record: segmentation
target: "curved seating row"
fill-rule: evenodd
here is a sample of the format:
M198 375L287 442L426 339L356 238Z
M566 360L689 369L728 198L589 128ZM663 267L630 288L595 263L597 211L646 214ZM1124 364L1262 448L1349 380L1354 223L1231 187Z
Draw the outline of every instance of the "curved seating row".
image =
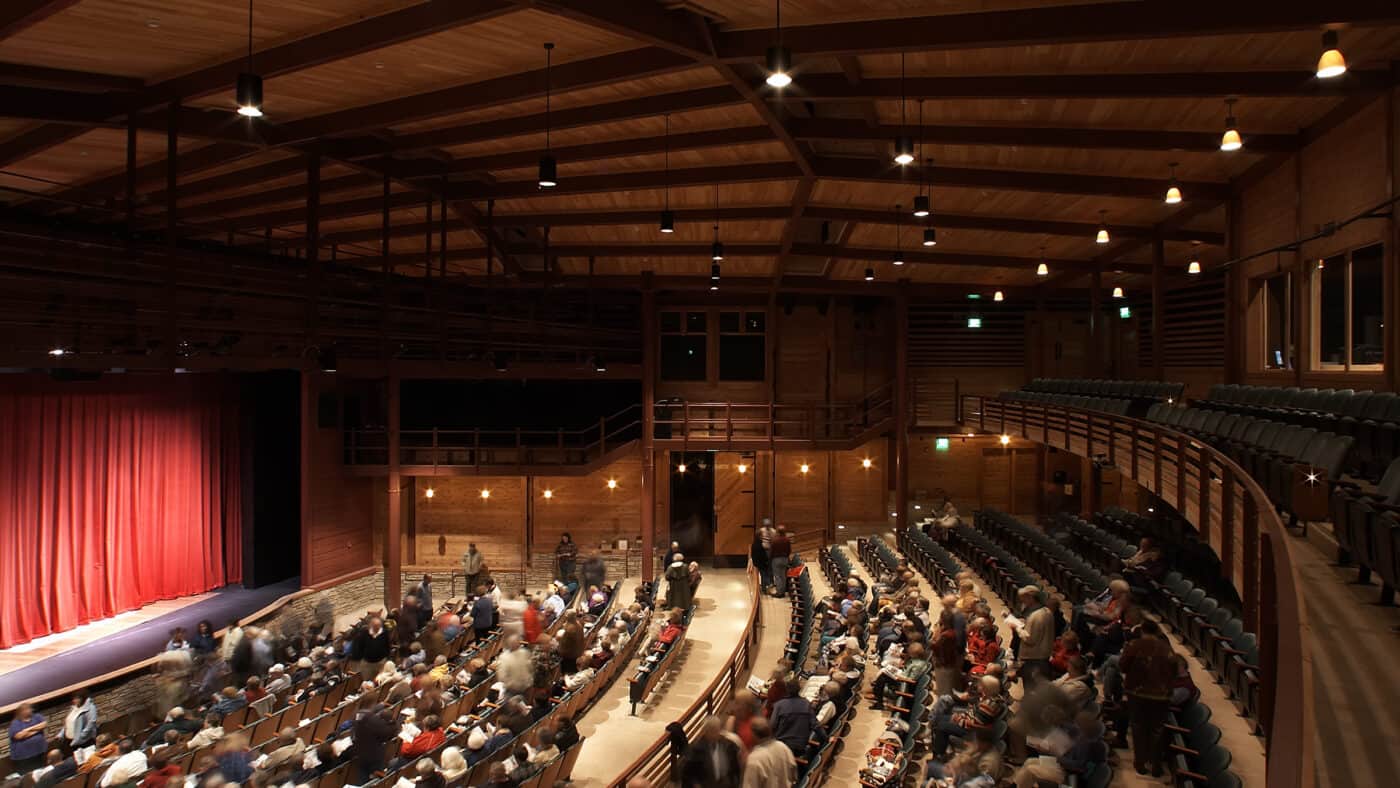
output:
M1382 604L1394 604L1395 587L1400 584L1400 503L1400 458L1390 464L1376 487L1370 489L1346 480L1337 483L1331 497L1329 511L1338 545L1338 560L1343 566L1355 561L1359 567L1358 582L1368 583L1372 569L1380 576L1382 583L1380 600Z
M1329 483L1340 479L1356 440L1352 436L1323 431L1313 428L1216 410L1174 407L1159 403L1148 410L1148 419L1190 434L1213 445L1250 473L1283 513L1290 515L1290 524L1326 517L1326 493Z
M805 567L797 578L789 578L788 591L792 604L792 613L788 636L784 651L784 659L791 662L793 672L805 678L807 674L804 668L810 653L815 630L816 612L809 568ZM827 781L832 766L844 747L845 738L851 730L850 720L855 713L857 704L852 700L829 725L825 737L809 739L809 752L807 757L798 757L798 780L794 788L817 788ZM843 584L850 571L850 562L841 552L839 547L833 545L819 550L824 571L830 577L827 563L837 572L844 565L840 577ZM852 699L859 697L861 690L858 684L851 692ZM845 586L832 585L836 589Z
M1093 598L1107 588L1108 578L1082 557L1065 546L1040 529L1032 527L1003 512L985 508L976 514L975 523L980 531L1035 569L1040 576L1053 585L1071 601L1078 602Z
M1015 600L1018 588L1039 583L1037 579L1026 565L979 531L965 524L960 524L951 529L949 543L952 549L970 569L982 577L996 594L1004 600Z
M1032 402L1044 404L1054 404L1124 416L1128 415L1134 404L1134 400L1112 397L1043 392L1012 391L1000 393L1000 398L1004 400Z
M791 662L795 672L802 672L811 650L815 627L814 603L810 570L804 564L799 575L788 578L788 595L791 602L791 619L784 650L785 658Z
M919 526L897 530L896 534L897 546L915 568L921 572L939 594L956 591L956 577L963 567L944 546L935 541Z
M1134 400L1162 401L1167 400L1180 400L1185 388L1184 383L1141 380L1121 380L1062 378L1035 378L1023 387L1021 391L1110 397Z
M1218 384L1210 389L1206 400L1195 403L1199 407L1265 418L1279 422L1352 436L1357 443L1352 470L1375 482L1393 459L1400 455L1400 394L1383 391L1356 391L1352 389L1328 389Z

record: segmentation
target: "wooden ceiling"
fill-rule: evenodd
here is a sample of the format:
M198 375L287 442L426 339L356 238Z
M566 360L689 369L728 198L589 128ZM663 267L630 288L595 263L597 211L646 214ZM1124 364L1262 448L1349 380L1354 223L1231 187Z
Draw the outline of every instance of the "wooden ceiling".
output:
M1141 274L1151 264L1152 238L1164 237L1167 265L1180 270L1196 247L1206 265L1225 259L1226 210L1232 182L1267 168L1304 144L1310 129L1353 113L1393 84L1400 52L1400 3L1356 0L1297 4L982 2L971 0L790 0L782 4L783 42L795 53L794 84L779 92L763 84L762 55L774 39L772 4L750 0L438 0L254 0L251 70L265 76L265 118L250 121L233 114L235 76L248 67L248 8L222 0L7 0L0 19L0 198L21 210L115 223L125 219L128 153L133 157L136 225L157 231L167 223L168 128L175 119L177 213L183 235L251 247L295 248L306 243L307 161L320 157L320 253L379 269L384 210L389 209L389 263L410 276L424 268L430 231L435 266L445 237L448 274L477 277L492 272L526 279L538 271L707 277L714 221L726 245L725 274L773 281L860 280L869 266L879 278L977 285L1034 285L1041 256L1059 273ZM544 41L554 42L547 143L559 162L560 187L542 192L534 183L535 163L546 147ZM1335 81L1312 77L1323 28L1337 29L1351 71ZM924 222L907 214L924 178L930 183L938 246L919 246ZM1247 144L1236 154L1216 149L1230 95ZM924 167L891 164L892 138L902 132L921 140ZM1173 163L1187 200L1177 207L1161 202ZM656 225L668 188L679 231L664 236ZM1115 236L1107 248L1092 241L1102 216ZM139 130L129 152L127 126ZM893 266L898 247L909 264Z

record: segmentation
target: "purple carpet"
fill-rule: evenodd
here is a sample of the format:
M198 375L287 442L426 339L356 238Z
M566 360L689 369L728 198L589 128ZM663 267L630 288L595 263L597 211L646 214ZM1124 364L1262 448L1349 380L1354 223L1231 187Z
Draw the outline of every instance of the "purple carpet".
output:
M173 627L182 626L192 633L199 620L208 619L219 629L233 618L244 618L299 588L299 579L293 579L255 589L231 585L215 591L213 596L178 610L71 649L0 676L0 709L122 668L153 656L163 648Z

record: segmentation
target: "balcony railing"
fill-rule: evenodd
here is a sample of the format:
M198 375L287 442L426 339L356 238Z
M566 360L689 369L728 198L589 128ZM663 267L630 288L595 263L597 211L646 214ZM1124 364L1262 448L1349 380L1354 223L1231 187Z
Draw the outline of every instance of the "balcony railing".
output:
M1312 756L1313 729L1311 664L1304 632L1307 624L1297 571L1289 557L1286 531L1271 500L1248 473L1215 449L1184 434L1152 422L1062 406L965 395L962 405L963 424L987 432L1017 436L1110 464L1170 504L1197 527L1201 540L1207 542L1221 558L1223 572L1241 595L1245 628L1257 634L1260 656L1260 723L1267 737L1267 784L1272 788L1301 788L1314 785Z
M785 444L846 443L859 440L885 428L893 416L892 386L886 384L856 403L794 404L718 402L660 402L655 405L654 441L659 448L747 448L780 447ZM572 430L500 429L438 429L400 430L399 465L418 474L427 469L467 470L554 467L583 467L600 460L642 436L642 407L634 404L586 428ZM347 466L387 466L389 458L388 431L383 428L356 428L345 431L344 461Z

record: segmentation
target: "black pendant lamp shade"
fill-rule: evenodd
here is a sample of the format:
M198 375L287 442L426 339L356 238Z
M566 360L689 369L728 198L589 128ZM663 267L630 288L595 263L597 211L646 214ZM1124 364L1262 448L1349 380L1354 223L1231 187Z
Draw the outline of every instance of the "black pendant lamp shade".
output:
M236 101L238 114L247 117L260 117L264 114L262 110L263 98L263 80L259 75L245 72L238 75L236 86Z
M930 201L928 195L921 194L916 196L913 203L913 216L921 218L930 215Z
M545 145L546 153L540 157L538 169L538 178L537 183L540 188L552 188L558 185L557 163L555 159L550 153L550 114L552 50L555 45L551 42L547 42L543 45L546 52L546 70L545 79L546 97L545 120Z
M932 227L927 227L923 233L923 246L930 247L937 245L936 233L936 229Z
M668 209L661 212L660 221L660 232L665 233L674 233L675 229L674 216L674 212Z
M557 163L555 159L552 155L546 154L539 159L538 185L543 188L550 188L558 185L557 170Z

